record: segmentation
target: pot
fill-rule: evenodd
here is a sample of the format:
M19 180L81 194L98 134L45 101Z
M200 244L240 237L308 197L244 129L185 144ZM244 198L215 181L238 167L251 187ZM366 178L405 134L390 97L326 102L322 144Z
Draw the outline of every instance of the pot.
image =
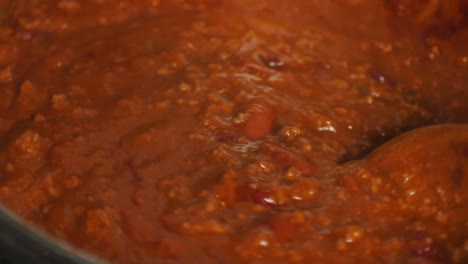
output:
M77 250L72 248L63 242L60 242L55 239L36 229L18 217L5 207L0 204L0 264L7 264L23 263L46 264L54 263L67 264L104 264L105 262L99 261Z

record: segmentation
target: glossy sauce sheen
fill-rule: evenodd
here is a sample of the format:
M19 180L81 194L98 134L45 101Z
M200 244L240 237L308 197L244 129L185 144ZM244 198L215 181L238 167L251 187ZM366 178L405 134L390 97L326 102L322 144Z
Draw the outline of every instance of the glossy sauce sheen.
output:
M468 124L468 68L468 48L467 5L465 1L381 0L241 0L235 1L133 0L31 1L12 15L0 32L0 200L15 212L48 233L114 263L142 264L149 263L207 264L264 263L396 263L419 264L468 263ZM456 125L428 126L443 123L460 123Z

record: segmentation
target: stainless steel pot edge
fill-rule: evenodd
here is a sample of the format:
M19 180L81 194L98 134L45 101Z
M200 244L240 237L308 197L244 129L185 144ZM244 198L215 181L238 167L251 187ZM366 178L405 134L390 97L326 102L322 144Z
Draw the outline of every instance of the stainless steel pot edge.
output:
M57 240L39 230L34 228L2 205L0 205L0 245L6 258L14 263L27 263L48 264L52 263L69 264L106 264L108 263L97 259L72 247L65 243Z

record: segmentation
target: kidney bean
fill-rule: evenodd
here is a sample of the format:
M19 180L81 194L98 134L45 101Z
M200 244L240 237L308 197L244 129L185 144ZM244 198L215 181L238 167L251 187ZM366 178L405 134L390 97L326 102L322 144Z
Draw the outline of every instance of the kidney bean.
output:
M230 144L237 143L240 137L233 132L226 131L222 131L218 133L217 138L219 142Z
M273 198L271 196L269 192L263 190L257 189L253 190L252 191L251 196L253 201L256 203L266 206L277 206L279 205L277 201Z
M410 252L414 257L427 258L427 259L440 261L447 264L451 263L450 255L448 251L441 242L436 239L427 233L423 231L415 231L408 234L408 244Z
M260 139L264 137L270 133L273 129L275 122L275 114L273 110L269 105L264 102L255 100L247 104L243 113L242 114L246 116L240 123L239 125L242 133L249 138L254 139Z

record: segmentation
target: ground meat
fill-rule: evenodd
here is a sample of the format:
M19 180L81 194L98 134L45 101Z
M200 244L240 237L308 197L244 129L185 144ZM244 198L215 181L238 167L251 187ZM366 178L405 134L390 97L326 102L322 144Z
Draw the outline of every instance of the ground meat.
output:
M0 11L0 201L31 224L77 247L114 263L234 264L325 263L452 264L468 263L468 125L468 92L467 4L458 0L352 0L330 1L308 0L234 1L140 0L25 1L7 16Z

